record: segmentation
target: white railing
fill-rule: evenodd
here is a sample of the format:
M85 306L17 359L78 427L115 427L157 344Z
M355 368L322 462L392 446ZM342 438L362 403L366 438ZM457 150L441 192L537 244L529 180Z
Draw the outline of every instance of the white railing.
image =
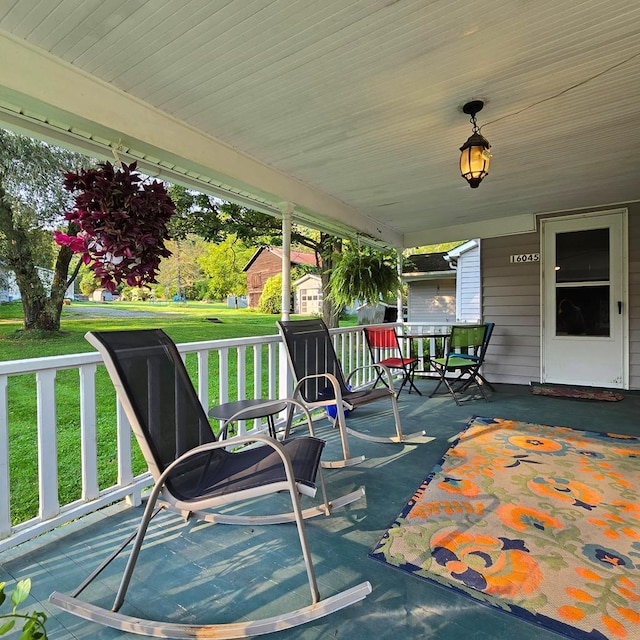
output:
M0 551L121 499L139 505L143 489L151 484L150 476L142 467L136 474L131 432L128 422L104 370L99 353L91 353L0 362ZM178 348L189 369L203 407L239 399L283 397L292 386L279 335L180 344ZM332 331L335 348L346 373L371 362L361 327L351 327ZM11 500L11 469L24 462L27 456L38 459L31 482L34 504L31 512L38 513L27 518L16 517ZM72 434L72 447L79 447L77 472L59 468L60 439L62 432L72 430L68 424L61 428L58 408L62 402L76 406L78 430ZM106 451L116 461L117 477L109 486L101 486L99 459L105 455L105 447L99 443L99 422L111 429L112 439ZM61 481L77 481L77 474L81 475L76 499L61 505L60 492ZM74 389L74 398L62 397L57 380L72 375L77 372L77 396L74 383L64 385ZM25 391L15 398L13 391L26 386L35 392L25 408ZM373 381L370 374L360 373L354 384L359 385ZM421 357L426 343L420 340L417 348ZM237 425L241 434L249 427L245 422ZM435 328L415 327L417 331L426 332ZM262 428L261 424L254 422L252 428ZM114 400L105 402L106 395ZM68 439L62 446L69 447ZM25 447L24 438L30 439Z
M0 362L0 551L123 498L135 505L140 502L142 490L151 483L149 475L142 470L138 474L134 473L132 438L128 422L119 403L112 401L110 415L99 413L97 395L114 394L97 352ZM280 353L280 337L276 335L181 344L178 347L190 370L203 407L238 399L253 398L278 398L290 383L282 379L282 370L289 377L284 358ZM59 468L59 436L61 432L57 410L62 402L77 406L78 430L75 434L78 450L80 480L77 499L65 504L60 503L60 481L66 470ZM37 515L17 522L11 499L11 475L25 455L38 463L30 482L37 505ZM333 332L337 352L348 372L368 360L360 326ZM99 486L99 422L112 424L114 445L110 455L117 461L117 480L109 486ZM77 397L60 397L58 379L74 375L77 371ZM32 400L24 402L32 386ZM28 389L20 394L14 393L17 387ZM241 423L238 430L244 431L248 425ZM28 446L24 446L24 438L29 438Z

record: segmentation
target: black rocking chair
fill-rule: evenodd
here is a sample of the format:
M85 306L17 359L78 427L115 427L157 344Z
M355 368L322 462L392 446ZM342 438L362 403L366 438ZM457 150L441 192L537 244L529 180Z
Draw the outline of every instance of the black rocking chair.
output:
M368 581L324 599L320 597L304 526L304 518L330 513L331 509L354 501L363 495L363 490L356 491L331 503L327 501L319 465L324 442L310 435L280 441L266 435L255 434L217 441L177 348L162 330L137 330L132 331L90 332L85 336L100 352L154 481L138 531L132 535L71 595L55 592L49 597L52 603L80 617L124 631L164 638L243 638L285 629L322 617L365 598L372 591ZM256 525L295 522L311 594L311 604L282 615L250 621L204 625L148 620L120 613L150 521L162 507L206 522ZM133 539L133 546L111 610L80 600L78 596ZM245 515L233 513L212 513L211 509L279 492L289 492L292 512L273 515ZM302 494L314 497L316 490L316 475L320 481L324 503L303 511L298 498ZM313 430L309 414L297 401L286 399L286 403L302 409L308 420L311 435ZM243 419L240 411L234 418Z
M391 374L388 368L380 364L375 364L353 370L348 377L344 375L327 326L320 318L311 320L283 321L277 322L284 341L291 369L296 380L296 384L293 396L310 410L322 407L336 407L336 413L332 425L339 428L343 453L343 460L323 462L323 466L341 467L361 463L365 456L351 457L347 434L375 442L388 443L414 442L425 443L435 439L425 436L425 430L404 436L402 431L396 395ZM347 427L343 409L351 410L372 402L385 399L392 402L396 435L387 437L371 436ZM386 386L382 388L351 389L349 384L356 372L371 367L375 372L384 376ZM292 413L290 409L289 421Z

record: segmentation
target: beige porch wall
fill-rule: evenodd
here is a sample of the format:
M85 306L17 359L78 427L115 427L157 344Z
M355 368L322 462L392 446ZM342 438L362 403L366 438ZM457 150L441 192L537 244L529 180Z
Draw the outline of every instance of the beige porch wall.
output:
M483 319L497 323L485 361L485 375L490 381L518 384L525 384L540 380L540 267L538 263L509 264L510 255L515 254L540 252L540 236L539 232L482 240L482 262ZM559 215L569 215L592 211L628 208L629 246L629 271L628 275L629 297L629 389L640 389L640 203L627 204L568 212Z

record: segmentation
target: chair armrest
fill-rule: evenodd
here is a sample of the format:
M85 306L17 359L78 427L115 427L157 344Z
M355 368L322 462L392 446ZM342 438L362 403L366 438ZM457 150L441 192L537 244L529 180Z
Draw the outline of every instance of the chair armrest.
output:
M351 371L346 380L347 385L352 378L357 372L372 369L383 373L387 380L387 384L390 390L394 392L393 382L393 378L390 370L387 366L377 363L369 365L363 365L356 368Z
M327 373L321 373L319 374L312 374L299 379L294 389L293 396L296 397L299 393L302 398L300 390L304 383L310 380L323 378L327 380L329 384L333 387L334 393L333 397L328 397L324 399L311 401L309 405L313 407L327 406L339 403L344 403L340 386L337 378L333 374Z

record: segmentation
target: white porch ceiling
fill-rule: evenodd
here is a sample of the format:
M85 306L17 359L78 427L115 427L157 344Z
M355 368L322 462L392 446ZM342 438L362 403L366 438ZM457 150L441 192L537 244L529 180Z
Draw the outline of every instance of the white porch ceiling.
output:
M117 145L123 158L138 158L142 169L275 213L292 203L295 219L338 233L361 233L366 241L409 247L428 243L514 233L535 228L535 214L639 200L640 98L640 3L623 0L486 0L480 4L453 0L321 0L0 0L0 123L106 156ZM476 97L487 102L478 119L494 153L490 175L473 191L458 174L458 149L472 131L460 105Z

